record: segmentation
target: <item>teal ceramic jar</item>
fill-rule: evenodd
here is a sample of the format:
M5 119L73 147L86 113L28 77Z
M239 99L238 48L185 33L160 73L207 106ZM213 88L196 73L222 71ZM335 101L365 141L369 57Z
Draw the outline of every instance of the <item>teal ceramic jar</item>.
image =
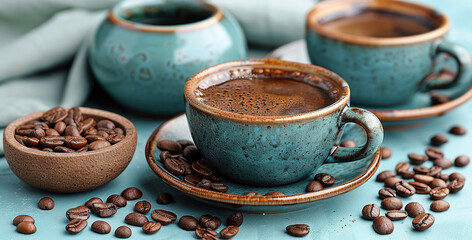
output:
M102 86L116 101L129 108L148 113L163 115L170 115L179 113L184 111L183 87L187 79L198 71L218 63L246 58L246 41L241 29L235 19L227 12L207 3L188 1L167 2L163 1L141 0L127 0L119 3L111 9L107 17L98 28L89 47L89 59L92 70L98 81Z

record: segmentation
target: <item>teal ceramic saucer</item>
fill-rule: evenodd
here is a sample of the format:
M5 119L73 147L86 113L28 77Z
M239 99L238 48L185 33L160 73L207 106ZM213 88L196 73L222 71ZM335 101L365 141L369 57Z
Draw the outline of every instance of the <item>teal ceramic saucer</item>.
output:
M451 101L442 104L431 106L430 97L428 93L423 93L419 92L414 96L412 100L404 104L391 107L379 108L375 108L364 106L357 106L368 110L374 113L382 122L387 129L416 126L423 124L427 120L433 117L439 116L458 107L468 101L472 96L472 86L458 86L445 90L434 91L449 97ZM266 57L271 58L304 63L310 63L305 41L306 40L301 39L282 46L269 53ZM438 77L448 79L451 77L451 72L443 72L443 74Z
M326 164L321 167L309 177L298 182L286 185L274 187L257 187L235 183L225 179L222 183L229 187L228 192L222 193L199 188L183 181L183 177L177 177L168 172L159 158L160 151L156 146L157 142L164 139L176 140L183 139L192 139L185 114L181 114L167 121L155 130L148 140L146 147L146 158L149 165L154 172L163 182L193 198L208 204L229 209L247 212L270 213L283 212L303 209L317 204L317 201L336 196L354 189L360 186L373 176L379 165L380 161L380 150L370 157L353 162L333 164ZM321 172L331 174L336 180L334 185L321 191L310 193L305 193L305 186L312 180L314 175ZM355 141L359 145L365 144L366 139L364 131L355 125L347 125L344 130L343 139L347 139ZM241 195L246 192L258 192L262 194L270 192L282 192L287 196L271 197L250 197Z

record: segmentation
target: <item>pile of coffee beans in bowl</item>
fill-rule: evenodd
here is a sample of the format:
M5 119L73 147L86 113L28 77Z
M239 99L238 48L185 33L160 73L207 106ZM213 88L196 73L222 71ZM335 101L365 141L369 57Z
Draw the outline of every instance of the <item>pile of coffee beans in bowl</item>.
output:
M20 126L15 129L15 139L21 144L27 147L47 152L70 153L92 151L104 148L110 146L119 142L125 138L125 133L123 129L116 126L114 122L108 119L96 119L92 117L88 117L83 115L79 107L74 107L67 110L61 107L56 107L45 112L39 119L28 122Z

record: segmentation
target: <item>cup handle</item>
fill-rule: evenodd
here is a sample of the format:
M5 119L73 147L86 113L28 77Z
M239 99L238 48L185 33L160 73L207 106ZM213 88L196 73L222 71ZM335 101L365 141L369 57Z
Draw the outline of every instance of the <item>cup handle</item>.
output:
M437 43L432 55L435 59L442 53L446 53L450 55L454 60L457 64L457 71L455 75L452 80L445 80L437 79L437 74L433 72L441 72L439 71L434 71L424 78L421 89L421 91L425 92L436 89L442 89L449 88L461 82L468 81L472 80L472 78L468 77L468 76L472 69L472 58L468 51L463 47L457 44L445 41L440 41L442 42ZM435 69L439 66L434 66Z
M346 123L351 122L357 124L363 128L367 136L367 141L363 147L350 148L342 147L337 145L332 148L330 155L324 163L331 163L346 162L355 161L364 158L373 154L378 150L382 143L384 134L382 125L379 119L372 113L366 110L360 108L352 107L346 107L342 114L340 118L339 125L340 130ZM337 137L340 139L340 136Z

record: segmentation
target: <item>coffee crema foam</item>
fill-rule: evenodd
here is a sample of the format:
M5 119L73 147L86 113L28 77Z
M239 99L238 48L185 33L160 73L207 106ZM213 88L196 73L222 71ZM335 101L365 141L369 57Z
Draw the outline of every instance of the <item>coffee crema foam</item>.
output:
M296 115L313 111L323 108L330 105L336 101L337 91L330 91L334 86L325 86L321 84L312 84L302 80L296 80L291 78L280 76L258 76L260 75L249 78L235 78L224 81L212 81L213 85L206 82L198 86L195 92L197 99L205 104L218 109L229 112L244 115L267 116L279 116Z

